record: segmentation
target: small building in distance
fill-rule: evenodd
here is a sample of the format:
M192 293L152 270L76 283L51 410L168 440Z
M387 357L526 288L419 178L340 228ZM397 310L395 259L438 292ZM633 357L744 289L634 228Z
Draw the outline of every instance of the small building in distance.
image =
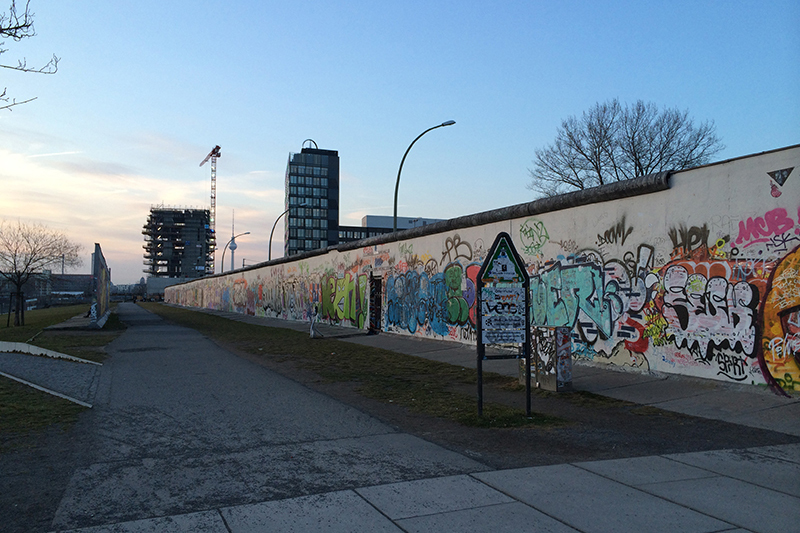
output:
M210 227L210 209L201 209L161 206L152 206L150 212L142 231L145 240L144 271L149 277L162 278L197 278L214 272L214 253L216 241L214 232Z
M373 215L367 215L362 218L362 222L361 226L339 226L339 243L352 242L382 234L391 233L393 230L394 221L393 216ZM397 217L397 230L400 231L417 227L423 226L444 220L444 219L401 217Z

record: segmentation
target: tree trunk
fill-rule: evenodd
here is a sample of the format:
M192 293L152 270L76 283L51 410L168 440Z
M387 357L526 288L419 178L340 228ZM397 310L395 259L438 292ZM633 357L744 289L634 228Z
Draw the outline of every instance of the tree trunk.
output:
M14 326L16 327L24 325L24 315L21 315L22 311L23 299L23 294L21 290L17 290L15 294L15 309Z

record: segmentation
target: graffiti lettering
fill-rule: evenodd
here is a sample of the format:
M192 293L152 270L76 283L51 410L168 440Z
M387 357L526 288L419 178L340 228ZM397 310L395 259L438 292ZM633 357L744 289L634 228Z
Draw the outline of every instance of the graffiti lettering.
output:
M674 258L691 258L692 252L699 249L704 250L708 248L708 243L709 231L706 224L701 227L693 226L688 229L683 225L678 228L672 228L669 232L669 236L672 242L673 250L672 254Z
M747 379L747 374L746 370L747 366L745 358L729 354L718 354L716 358L719 369L718 374L733 380L740 381Z
M800 354L800 334L788 334L783 337L774 338L769 341L768 348L772 355L773 362L779 363L784 362L791 357L797 358Z
M547 242L550 237L542 221L534 218L528 218L519 229L519 236L522 241L522 249L529 255L536 255L539 251Z
M456 261L463 258L467 261L471 261L473 258L473 252L471 247L468 242L462 240L459 234L456 234L452 237L448 237L445 242L445 248L439 265Z
M766 243L767 250L773 252L787 252L790 248L790 246L796 246L796 243L800 243L800 237L793 235L789 232L771 236Z
M320 311L323 318L336 322L347 320L351 322L359 328L363 327L367 317L367 291L368 279L366 275L353 275L348 273L341 277L329 275L323 279L321 301L322 307Z
M624 245L627 238L633 231L633 227L627 227L624 215L620 221L602 234L597 234L597 245L601 246L605 244L619 244Z
M562 248L566 252L573 254L578 251L578 246L574 240L562 240L555 243Z
M662 314L668 325L665 332L673 338L677 347L686 347L698 353L702 360L708 361L713 359L712 348L727 348L752 356L755 344L755 317L758 300L758 290L743 280L731 285L726 278L716 276L709 278L695 271L690 263L685 265L673 265L666 270L663 281L664 289Z
M421 328L429 328L435 333L442 336L449 336L448 327L454 325L475 324L475 280L481 265L473 263L467 267L466 272L459 262L447 264L443 272L430 276L425 272L409 271L399 275L390 275L387 281L387 326L397 327L413 334Z
M764 217L749 218L745 221L739 221L739 233L736 239L737 244L747 243L744 248L760 242L768 242L771 236L784 233L790 230L794 227L794 222L788 215L786 209L782 208L777 208L765 213Z

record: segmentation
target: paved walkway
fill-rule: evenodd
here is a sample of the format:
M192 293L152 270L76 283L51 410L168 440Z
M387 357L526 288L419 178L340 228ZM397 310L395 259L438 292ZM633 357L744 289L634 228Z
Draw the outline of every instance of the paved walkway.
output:
M742 450L730 450L581 463L486 472L397 483L252 504L80 530L85 533L135 533L171 531L222 533L267 532L509 532L721 532L796 532L800 523L800 444Z
M788 397L776 394L765 388L719 381L664 374L617 371L577 361L573 368L573 388L618 399L680 413L800 436L800 396ZM475 347L455 342L430 340L395 334L368 335L355 329L318 323L317 328L323 335L354 343L383 348L398 352L471 368L475 368L477 363ZM249 316L226 312L203 310L208 313L247 323L309 331L309 323ZM518 360L509 359L484 361L484 370L518 377Z
M100 384L95 405L117 405L107 413L106 461L89 465L74 476L52 525L60 531L77 517L130 502L127 522L118 511L93 521L99 526L71 531L133 533L169 531L206 532L492 531L677 532L753 531L776 532L800 531L800 444L676 454L493 471L465 457L386 429L354 411L357 422L346 439L337 425L348 418L346 406L335 418L336 424L325 430L327 416L318 419L312 431L332 431L331 446L350 446L335 452L319 444L272 442L242 450L240 443L230 441L231 453L216 463L198 452L177 458L187 464L180 469L159 453L175 445L164 436L174 429L161 425L146 435L125 435L112 426L116 415L143 416L133 410L137 402L155 402L169 382L156 374L139 383ZM760 389L694 379L615 372L576 364L573 383L576 388L657 407L800 436L800 405L797 398L786 399ZM225 434L225 427L253 425L247 410L236 413L236 420L228 420L230 413L214 413L213 405L227 392L213 383L230 372L231 383L243 383L242 402L259 392L249 384L254 372L264 372L218 352L210 361L190 360L191 368L210 373L196 397L202 418L174 419L179 433L197 437L203 430ZM467 366L475 365L474 347L381 334L374 336L322 324L318 329L327 336ZM162 365L166 373L179 371L153 352L155 334L168 333L155 321L135 338L117 346L112 361L119 373L128 365ZM286 498L265 488L279 478L289 484L294 477L311 482L317 475L320 489L311 495ZM283 393L258 396L262 411L284 395L306 403L308 416L319 411L317 394L307 390L297 397L293 386L277 378L276 386L288 387ZM197 494L181 492L170 478L177 473L196 483L219 483L218 497L191 504ZM356 477L338 479L347 490L326 489L327 463L343 459ZM185 331L172 341L170 350L182 351L181 367L201 348L197 338ZM294 451L319 459L310 470L297 472L274 466ZM238 320L307 331L308 324L217 313ZM402 470L408 452L429 461L431 476ZM362 475L359 457L386 462L389 476ZM246 504L225 504L225 491L238 491L237 482L248 494L265 495ZM516 375L516 361L492 361L486 369ZM136 496L152 481L144 476L160 478L160 484L147 501ZM132 442L154 451L133 460ZM126 486L128 491L108 494L114 479ZM211 395L211 401L204 408L202 398ZM375 482L358 484L372 476Z

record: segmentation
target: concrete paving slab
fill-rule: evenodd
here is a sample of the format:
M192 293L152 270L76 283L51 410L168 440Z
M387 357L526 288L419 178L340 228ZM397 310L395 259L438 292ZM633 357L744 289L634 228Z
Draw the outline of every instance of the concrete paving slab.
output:
M732 528L729 524L571 465L555 465L475 474L474 477L504 493L580 531L617 533L642 531L672 533L679 531L686 533L719 531Z
M580 375L580 371L573 368L573 388L580 390L608 395L608 391L616 391L621 387L646 384L666 380L665 376L650 374L644 374L631 372L615 371L609 370L602 374L592 373L591 377L584 378Z
M576 530L520 502L509 503L400 520L396 521L406 532L413 533L444 532L475 533L483 533L489 531L493 533L517 533L523 531L534 531L538 533L574 533Z
M463 475L369 487L357 489L356 492L389 517L394 520L467 509L502 503L511 503L512 499L469 476Z
M239 463L246 466L246 480L250 490L248 497L253 501L280 499L293 496L322 493L344 488L352 488L488 470L487 466L408 434L392 433L358 438L288 444L281 446L264 446L236 453L231 456Z
M745 529L756 532L778 532L797 531L800 523L800 498L795 497L724 476L672 482L647 486L646 490L650 493Z
M161 533L167 531L171 533L229 533L221 516L218 511L203 511L203 512L141 520L65 531L59 533Z
M791 435L800 436L800 401L794 401L794 402L753 412L742 413L733 415L727 420L731 422L758 428L782 432Z
M750 450L755 451L762 454L789 462L800 464L800 443L795 443L793 444L779 445L750 448Z
M648 379L640 383L632 383L622 386L603 390L604 395L618 399L646 405L653 405L672 400L702 396L705 392L714 390L714 384L700 384L670 377L663 379ZM593 376L593 381L606 380L600 376Z
M680 463L660 456L642 457L577 463L573 465L627 485L636 486L662 482L684 480L715 476L712 472Z
M232 533L260 533L264 532L277 533L340 533L358 531L381 532L400 532L400 529L368 503L352 491L340 491L330 493L221 509L222 514Z
M20 353L0 353L0 371L29 382L89 404L93 403L96 390L98 377L101 366L68 360Z
M721 475L733 478L800 498L800 464L786 461L760 453L757 448L741 450L719 450L668 455L667 458Z
M784 429L791 434L800 436L800 409L793 407L800 402L795 398L788 398L759 391L750 392L742 390L738 388L721 388L699 395L652 404L656 407L701 417L725 421L760 428L777 430ZM771 416L766 411L777 407L785 407L786 411L780 411ZM773 416L779 416L780 428L774 427L775 420Z
M250 494L243 465L228 457L208 455L201 457L187 457L143 458L136 461L97 463L77 470L72 476L54 517L53 526L59 528L127 521L139 518L184 514L201 508L209 502L241 502L242 495Z

